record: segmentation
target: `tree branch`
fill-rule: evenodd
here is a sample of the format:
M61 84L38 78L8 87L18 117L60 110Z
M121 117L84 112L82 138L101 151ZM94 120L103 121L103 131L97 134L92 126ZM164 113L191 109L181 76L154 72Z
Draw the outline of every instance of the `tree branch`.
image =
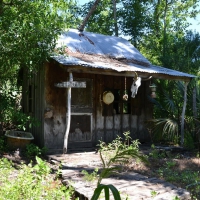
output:
M92 14L95 10L98 5L98 4L100 1L101 0L96 0L94 4L86 16L82 23L79 27L78 30L83 31L87 22Z

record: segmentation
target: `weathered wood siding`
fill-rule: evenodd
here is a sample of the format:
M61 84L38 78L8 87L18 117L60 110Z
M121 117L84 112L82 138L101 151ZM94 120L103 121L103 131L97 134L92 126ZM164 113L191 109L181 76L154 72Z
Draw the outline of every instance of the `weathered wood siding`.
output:
M108 142L112 141L118 135L122 136L122 133L126 131L131 131L131 136L135 139L139 139L143 141L149 139L149 135L147 130L144 125L145 120L152 117L152 106L147 99L147 94L150 94L149 85L148 81L143 82L138 91L136 98L130 98L129 103L128 113L122 113L122 103L121 99L123 95L122 91L119 95L119 99L114 101L115 102L107 106L102 100L103 91L110 91L114 93L119 93L118 90L125 90L125 77L105 75L99 75L83 73L73 73L73 78L79 80L87 80L87 89L82 89L83 93L82 95L80 90L77 94L76 89L72 89L72 113L74 113L72 120L72 128L78 130L73 133L75 137L70 136L70 142L69 147L74 147L88 145L96 145L100 139ZM44 122L44 145L50 149L63 149L63 141L66 124L67 88L58 88L53 85L56 83L68 81L69 74L57 64L52 62L46 66L45 75L45 84ZM129 77L126 80L126 88L129 94L129 98L131 96L130 90L133 79ZM90 102L91 99L92 104L88 103L87 107L82 104L85 102ZM80 131L83 136L76 136ZM92 130L89 136L90 126Z
M50 63L46 65L45 74L45 97L44 130L44 146L45 146L49 149L62 149L63 144L63 140L66 126L66 100L67 92L66 88L59 88L55 87L55 83L57 83L62 82L67 80L68 75L69 74L64 71L57 65L54 65L54 63Z
M122 101L123 92L125 89L125 77L121 76L102 75L98 74L84 73L73 73L74 80L81 81L86 81L87 87L85 88L72 88L72 105L71 109L72 113L72 117L69 140L69 148L91 147L96 145L100 139L109 142L116 138L117 135L122 136L124 131L130 131L133 139L139 139L143 141L149 140L149 134L144 124L146 119L152 118L153 110L152 104L148 100L146 96L150 94L149 81L142 81L142 85L139 88L136 98L130 98L131 96L130 89L133 81L132 77L126 77L126 87L129 97L127 102ZM23 85L23 106L24 112L30 114L38 119L41 126L29 128L35 138L35 143L41 146L45 146L50 150L62 150L63 146L63 141L66 127L67 105L67 89L55 87L55 83L66 82L69 77L69 73L63 68L67 68L55 62L51 62L46 64L38 73L29 77L24 73L24 80L26 80ZM111 91L115 97L114 103L107 105L102 101L104 91ZM123 112L123 103L125 103L127 107L124 114Z
M44 118L44 98L45 100L44 93L44 70L45 66L41 67L39 73L28 75L26 71L23 71L23 94L22 92L23 99L22 97L23 112L28 114L32 116L36 119L38 120L39 124L38 126L33 126L31 127L27 126L28 131L29 131L33 134L34 138L34 142L41 147L45 146L44 145Z
M152 118L152 111L153 107L147 99L147 94L150 94L149 86L149 82L144 81L140 87L137 94L136 98L130 98L130 108L131 110L129 114L122 113L118 114L116 112L114 104L116 103L114 99L114 103L107 105L102 102L102 95L104 91L108 90L113 92L113 93L117 90L121 89L125 89L125 77L99 75L98 75L97 75L95 88L96 90L96 99L95 103L96 107L95 120L96 121L95 125L95 129L96 141L101 139L108 142L112 141L118 135L122 136L123 132L130 131L132 138L136 139L136 138L144 141L149 139L149 135L144 125L146 119ZM131 95L130 90L132 83L133 79L129 77L130 78L126 78L126 88L128 91L129 98ZM123 94L120 94L120 98L122 99ZM122 101L120 106L122 107Z

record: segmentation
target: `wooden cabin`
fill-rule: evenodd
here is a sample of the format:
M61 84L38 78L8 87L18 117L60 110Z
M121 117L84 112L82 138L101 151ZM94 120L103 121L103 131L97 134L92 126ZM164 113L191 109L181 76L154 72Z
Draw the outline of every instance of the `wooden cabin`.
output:
M62 34L59 39L57 45L56 52L37 74L28 80L24 81L23 90L23 104L24 112L31 114L40 121L40 127L34 127L30 130L34 136L36 144L47 147L50 152L55 152L62 151L65 132L68 120L69 103L70 99L70 113L71 118L68 141L68 148L78 149L82 148L93 147L101 140L108 142L112 141L117 135L122 136L123 132L130 131L132 139L139 139L141 142L150 140L148 129L145 126L145 121L152 118L153 112L153 106L148 99L152 92L150 87L155 79L159 79L180 80L188 82L195 76L192 75L152 65L137 49L126 40L122 38L87 32L81 32L71 28L68 32ZM131 88L138 76L141 80L141 84L138 88L137 94L132 98ZM71 99L68 98L68 87L67 83L71 81L69 77L73 78L74 85L71 85Z

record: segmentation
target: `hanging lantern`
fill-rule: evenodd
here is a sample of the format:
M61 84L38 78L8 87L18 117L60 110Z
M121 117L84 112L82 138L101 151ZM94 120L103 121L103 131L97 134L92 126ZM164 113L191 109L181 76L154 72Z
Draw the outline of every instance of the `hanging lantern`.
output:
M156 98L156 92L155 94L156 90L156 85L154 84L152 84L148 87L150 87L152 94L151 92L151 97L154 98Z

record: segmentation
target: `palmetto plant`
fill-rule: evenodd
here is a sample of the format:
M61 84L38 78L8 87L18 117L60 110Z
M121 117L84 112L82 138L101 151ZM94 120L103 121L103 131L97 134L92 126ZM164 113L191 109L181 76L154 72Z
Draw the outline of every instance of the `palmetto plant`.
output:
M157 88L158 99L153 99L149 96L149 100L153 103L154 107L154 119L147 120L147 125L151 132L152 136L152 140L155 141L166 140L174 143L175 141L177 144L177 140L180 139L181 114L183 105L184 85L182 82L164 82L160 81ZM193 93L196 83L195 79L188 85L187 100L188 98L186 112L184 118L185 125L184 126L185 132L193 137L197 134L194 133L196 124L195 120L194 111L194 101L196 101L197 108L195 108L197 113L199 105L198 102L200 102L200 95L197 95L194 99ZM168 88L173 88L173 90L171 89Z
M153 133L152 137L153 141L157 141L165 139L166 140L170 141L177 142L178 134L178 124L175 120L168 118L160 118L156 119L153 119L148 121L149 124L151 121L151 132Z
M152 135L151 136L153 141L158 141L163 140L174 141L175 137L177 139L179 132L179 116L181 112L180 109L180 105L172 98L173 94L169 94L169 92L168 92L161 87L160 86L159 94L159 98L157 99L152 99L150 96L149 99L154 105L154 116L155 118L147 121L147 125L150 130Z

